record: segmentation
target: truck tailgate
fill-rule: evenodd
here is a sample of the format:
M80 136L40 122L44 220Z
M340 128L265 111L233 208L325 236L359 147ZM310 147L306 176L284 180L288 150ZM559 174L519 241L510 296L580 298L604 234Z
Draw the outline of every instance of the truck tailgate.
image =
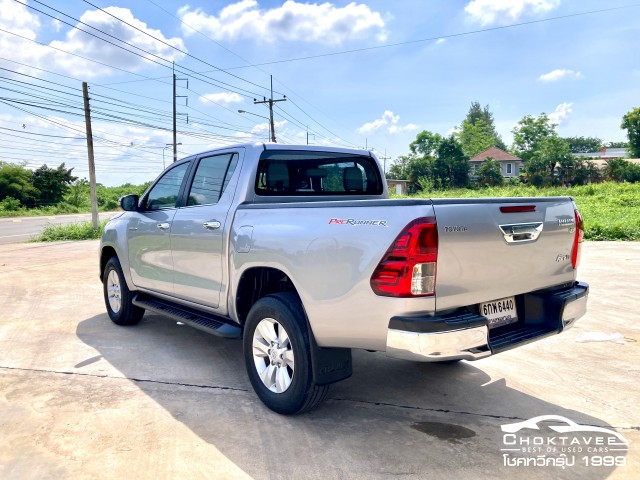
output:
M433 203L438 227L439 240L436 285L436 308L439 312L512 296L574 281L576 272L572 265L572 251L575 234L575 205L570 197L539 197L515 199L494 198L488 199L434 199Z

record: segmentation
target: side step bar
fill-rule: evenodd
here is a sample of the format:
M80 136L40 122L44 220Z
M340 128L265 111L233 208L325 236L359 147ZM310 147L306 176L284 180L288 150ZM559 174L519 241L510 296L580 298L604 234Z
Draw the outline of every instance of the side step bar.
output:
M220 317L212 314L143 294L136 294L132 301L133 304L144 309L173 319L211 334L227 338L238 338L242 336L242 328L238 325L229 323L224 317Z

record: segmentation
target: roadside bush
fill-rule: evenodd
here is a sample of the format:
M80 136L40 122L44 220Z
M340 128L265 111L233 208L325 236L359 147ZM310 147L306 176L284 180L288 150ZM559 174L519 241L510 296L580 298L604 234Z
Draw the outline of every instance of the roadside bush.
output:
M12 197L7 197L0 201L0 210L2 210L8 212L15 211L19 211L21 207L21 203L19 200Z
M45 227L41 234L30 241L35 242L71 241L80 240L84 240L99 239L108 220L99 223L99 229L94 231L92 222L80 222L71 224L61 225L51 224Z

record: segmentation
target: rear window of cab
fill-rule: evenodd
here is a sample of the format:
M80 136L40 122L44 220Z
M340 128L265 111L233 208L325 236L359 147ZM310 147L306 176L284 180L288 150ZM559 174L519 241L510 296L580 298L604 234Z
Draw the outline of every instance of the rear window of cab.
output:
M379 195L383 193L383 184L377 164L373 158L364 155L324 152L267 150L262 153L259 163L255 189L257 195L268 196Z

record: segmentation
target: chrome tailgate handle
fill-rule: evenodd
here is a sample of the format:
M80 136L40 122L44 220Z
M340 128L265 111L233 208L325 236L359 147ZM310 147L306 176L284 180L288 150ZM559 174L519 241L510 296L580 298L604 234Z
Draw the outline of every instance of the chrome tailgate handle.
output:
M217 221L208 221L203 223L203 227L206 229L211 230L219 229L221 227L221 223Z
M157 228L161 230L168 230L170 227L170 223L163 222L165 223L159 223L157 224Z
M532 241L536 241L543 229L543 222L535 222L531 223L500 225L499 227L507 243L515 243Z

